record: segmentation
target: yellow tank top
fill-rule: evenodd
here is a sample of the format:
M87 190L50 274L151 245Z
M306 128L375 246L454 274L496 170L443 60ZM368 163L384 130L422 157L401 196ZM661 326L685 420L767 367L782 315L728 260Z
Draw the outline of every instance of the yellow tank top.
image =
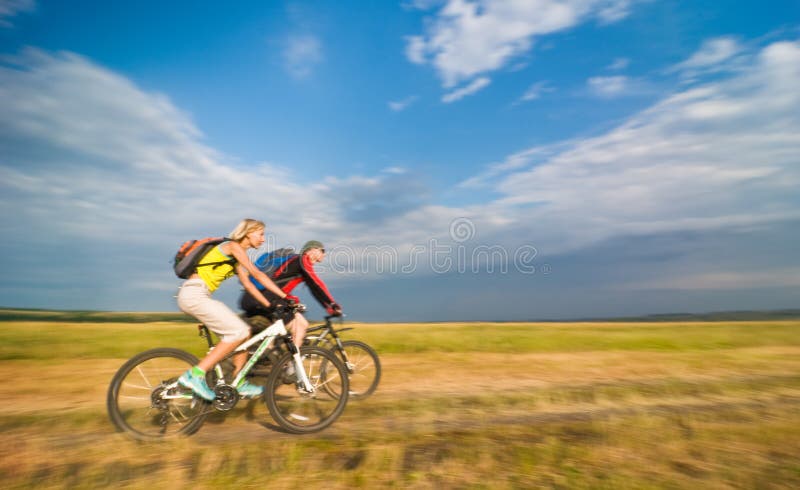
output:
M215 291L223 281L233 276L235 271L235 264L221 264L202 266L204 264L214 263L232 260L233 258L223 253L218 245L210 251L198 262L197 273L206 284L210 292Z

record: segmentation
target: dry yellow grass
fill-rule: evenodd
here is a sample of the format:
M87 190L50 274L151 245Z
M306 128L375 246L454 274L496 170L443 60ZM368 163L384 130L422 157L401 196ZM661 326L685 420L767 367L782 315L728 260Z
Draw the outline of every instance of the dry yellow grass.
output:
M114 432L105 415L105 389L125 356L102 356L107 344L135 338L133 344L201 346L190 325L89 325L1 324L8 356L0 365L0 397L7 402L0 406L0 477L6 487L32 488L161 487L167 480L172 488L216 488L229 485L298 488L323 485L328 488L665 488L791 488L800 484L800 323L752 323L748 327L696 324L694 334L706 337L680 343L688 327L682 323L671 333L669 324L545 324L553 338L543 345L525 336L528 327L541 338L540 326L500 324L486 327L503 346L505 332L517 343L531 342L530 351L502 352L482 344L459 351L447 343L446 349L381 353L384 375L376 395L364 401L350 403L341 419L323 433L297 437L274 430L266 408L258 402L243 403L225 416L213 417L194 437L155 444L140 444ZM360 325L349 336L385 346L408 331L435 346L466 324L400 325ZM51 358L19 358L27 346L13 346L15 337L26 341L32 334L44 342L51 336L102 339L81 351L53 350ZM601 331L618 333L619 347L609 342L596 349L573 349L596 329L598 339L610 342ZM767 328L753 337L747 328ZM674 337L678 349L662 343Z

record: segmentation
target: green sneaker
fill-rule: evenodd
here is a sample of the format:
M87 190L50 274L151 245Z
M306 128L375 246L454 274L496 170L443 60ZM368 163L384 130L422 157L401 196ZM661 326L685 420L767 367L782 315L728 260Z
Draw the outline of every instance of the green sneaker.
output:
M264 388L260 386L254 385L248 382L249 381L244 381L237 389L240 396L244 398L255 398L260 396L264 393Z
M191 389L195 394L208 401L213 401L216 395L207 385L204 377L193 374L191 369L186 372L178 379L178 383L182 386Z

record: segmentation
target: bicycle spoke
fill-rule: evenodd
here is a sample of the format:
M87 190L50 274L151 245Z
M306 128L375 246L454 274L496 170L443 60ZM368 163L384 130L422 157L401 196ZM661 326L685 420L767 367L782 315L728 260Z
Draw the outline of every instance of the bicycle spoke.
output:
M139 373L143 380L147 385L147 389L151 389L153 387L152 386L149 381L145 374L142 371L141 366L136 366L136 369Z
M180 406L174 405L174 410L170 410L170 414L179 424L183 423L182 420L186 420L191 418L190 416L186 416L183 411L182 411ZM179 419L175 414L176 411L180 416L181 414L182 419Z
M124 395L120 395L119 399L120 398L128 399L133 400L150 400L150 396L138 396Z
M380 364L376 354L368 345L358 341L343 341L342 348L339 353L346 361L350 382L350 394L355 398L363 398L369 396L376 388L380 378Z
M125 387L130 387L142 390L148 391L152 390L152 386L142 386L131 383L126 382L125 384L124 382Z
M330 377L332 378L327 378L323 381L322 382L315 385L315 387L319 387L321 388L326 386L339 380L338 376L337 378ZM320 378L319 378L317 379L322 379Z
M353 362L352 360L350 363L353 367L353 369L357 370L362 369L371 363L371 359L364 359L362 360Z

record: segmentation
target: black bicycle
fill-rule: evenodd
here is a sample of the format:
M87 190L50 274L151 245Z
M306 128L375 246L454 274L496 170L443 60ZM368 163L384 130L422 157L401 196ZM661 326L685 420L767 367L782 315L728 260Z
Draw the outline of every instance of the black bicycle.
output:
M160 348L148 350L133 357L120 368L112 379L107 396L107 407L111 421L119 429L137 439L146 440L159 439L173 435L188 435L197 431L210 413L215 410L225 412L234 408L240 398L236 387L245 376L267 376L263 398L273 419L286 431L294 433L316 432L327 427L337 419L344 409L348 398L349 382L347 370L337 356L327 349L310 346L295 347L280 318L242 344L222 362L207 373L207 381L217 397L210 403L177 383L180 375L199 361L193 354L174 348ZM246 364L235 377L231 376L231 355L246 349L251 354ZM215 345L206 325L198 325L199 334L206 339L210 350Z
M342 359L349 377L349 398L354 399L362 399L371 395L376 389L379 383L381 375L381 364L377 353L372 347L365 343L357 340L342 340L338 333L354 328L335 328L332 321L333 317L342 319L342 315L330 315L325 317L325 323L307 330L304 345L326 348L334 352ZM332 396L339 396L332 391L337 387L331 386L325 388Z

